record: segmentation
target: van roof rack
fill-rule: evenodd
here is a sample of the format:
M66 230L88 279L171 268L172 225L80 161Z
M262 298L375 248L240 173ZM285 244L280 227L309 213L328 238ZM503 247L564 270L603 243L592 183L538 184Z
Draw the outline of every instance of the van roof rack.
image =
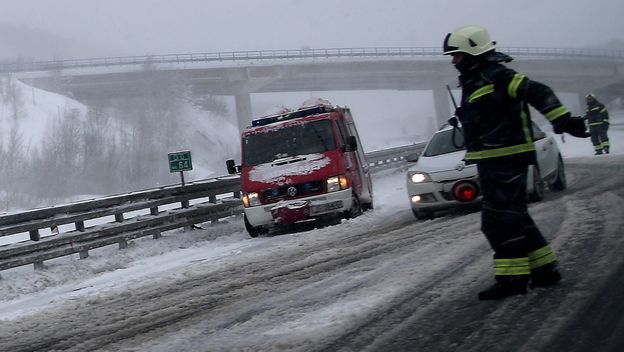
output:
M306 116L316 115L317 114L330 112L334 110L334 108L330 106L320 104L293 111L281 114L273 115L260 118L252 121L252 127L262 126L282 121L294 119Z

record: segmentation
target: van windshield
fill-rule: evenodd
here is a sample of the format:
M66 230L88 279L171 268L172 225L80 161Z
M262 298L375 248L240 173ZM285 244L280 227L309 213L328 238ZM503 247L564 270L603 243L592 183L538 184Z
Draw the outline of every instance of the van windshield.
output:
M458 145L460 146L464 145L464 141L463 134L458 130L453 136L453 130L449 129L434 134L423 153L423 155L428 157L433 156L445 154L462 150L465 148L458 148L454 145ZM452 142L454 137L454 143Z
M264 132L248 135L243 139L244 147L244 153L243 164L247 166L253 166L274 161L280 159L294 156L318 153L322 153L336 148L336 143L333 134L331 120L319 120L287 126L269 130Z

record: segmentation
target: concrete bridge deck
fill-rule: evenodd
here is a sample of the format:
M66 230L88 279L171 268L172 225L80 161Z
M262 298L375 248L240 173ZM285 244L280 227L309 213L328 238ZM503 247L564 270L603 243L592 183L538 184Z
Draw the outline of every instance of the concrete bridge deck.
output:
M6 64L0 65L0 72L9 72L29 85L73 97L88 104L93 101L143 94L135 88L138 81L170 80L182 83L196 95L219 95L235 97L239 127L247 126L251 118L251 93L342 90L432 90L438 121L445 121L451 113L445 84L455 85L457 74L448 57L442 56L439 48L345 48L341 49L277 50L203 54L185 54L87 59ZM582 96L588 92L599 93L605 102L614 98L624 96L624 51L600 50L531 48L498 48L516 58L509 66L536 80L544 82L560 92L578 93Z

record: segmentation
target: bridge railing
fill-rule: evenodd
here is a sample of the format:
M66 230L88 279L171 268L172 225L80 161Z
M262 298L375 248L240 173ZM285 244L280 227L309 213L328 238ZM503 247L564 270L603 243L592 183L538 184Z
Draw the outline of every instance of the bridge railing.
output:
M443 58L440 47L372 47L370 48L346 48L265 50L178 54L109 57L43 61L24 61L0 63L0 72L7 73L16 72L49 71L93 67L128 66L170 64L207 63L263 61L277 61L329 59L381 59L431 57ZM504 47L496 49L514 56L529 56L545 58L560 58L624 60L624 50L606 49L556 48Z
M196 224L214 221L244 212L240 198L240 179L237 175L218 178L162 187L50 207L0 215L0 237L28 234L29 238L0 247L0 271L33 263L36 268L43 268L43 261L78 253L81 259L88 257L89 250L118 243L120 248L124 248L129 240L147 236L158 238L162 232L180 228L190 228ZM406 156L411 153L417 153L422 150L424 143L410 145L367 153L367 161L372 169L379 170L397 166L406 162ZM63 231L58 230L62 226L69 227ZM48 232L42 236L42 230Z

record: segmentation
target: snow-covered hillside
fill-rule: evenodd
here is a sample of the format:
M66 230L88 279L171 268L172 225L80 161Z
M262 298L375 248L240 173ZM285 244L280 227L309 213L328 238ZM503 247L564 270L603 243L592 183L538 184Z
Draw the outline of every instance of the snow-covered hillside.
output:
M129 190L179 182L179 175L168 172L167 153L190 149L193 157L193 171L186 172L185 179L191 181L225 174L225 160L239 157L239 131L229 118L202 110L183 97L173 98L177 102L170 112L155 116L150 113L150 101L146 101L138 108L131 102L94 111L90 107L68 97L46 91L27 85L12 77L2 77L0 81L0 161L3 182L0 186L0 203L5 210L23 209L47 203L78 199L83 195L105 195ZM131 107L124 112L123 107Z

